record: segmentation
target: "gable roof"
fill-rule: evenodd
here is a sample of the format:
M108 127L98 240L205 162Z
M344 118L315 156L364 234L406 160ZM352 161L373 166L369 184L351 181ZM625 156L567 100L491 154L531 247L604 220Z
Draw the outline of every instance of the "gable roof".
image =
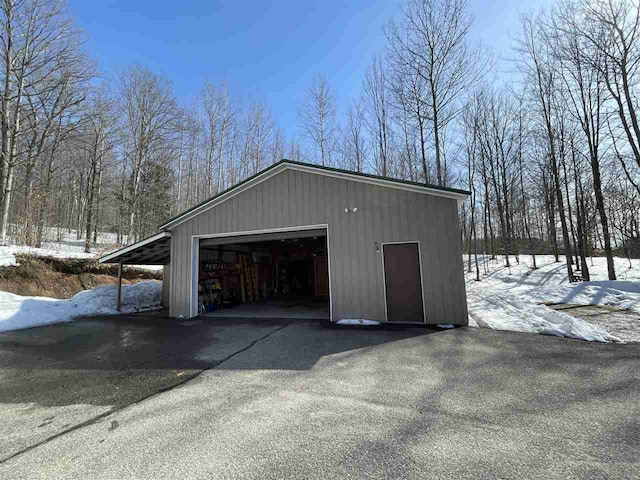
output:
M471 192L464 190L438 186L358 172L294 161L284 159L268 167L222 192L202 202L171 218L158 228L163 229L170 229L246 190L288 169L301 171L372 184L380 186L439 196L454 199L461 203Z

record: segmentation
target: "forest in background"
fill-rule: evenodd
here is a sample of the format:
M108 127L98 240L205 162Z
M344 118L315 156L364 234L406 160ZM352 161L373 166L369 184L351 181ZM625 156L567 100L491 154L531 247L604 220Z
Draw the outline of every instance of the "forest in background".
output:
M396 18L385 24L386 48L372 59L357 97L338 105L330 79L319 72L297 109L298 123L295 137L287 138L264 98L240 98L222 82L205 82L189 104L178 99L169 80L143 65L124 66L116 75L104 75L84 47L84 37L61 0L1 0L0 11L0 242L40 246L53 229L75 231L89 252L101 232L114 232L119 244L131 243L154 233L162 221L284 158L426 183L468 189L472 196L459 210L468 271L485 269L474 252L503 257L507 266L521 256L546 253L567 259L567 275L589 280L588 255L606 255L610 280L616 277L612 255L639 256L640 124L637 98L640 62L640 5L629 0L557 1L549 11L523 14L508 62L512 71L507 82L498 71L494 54L469 40L473 23L464 0L406 0Z

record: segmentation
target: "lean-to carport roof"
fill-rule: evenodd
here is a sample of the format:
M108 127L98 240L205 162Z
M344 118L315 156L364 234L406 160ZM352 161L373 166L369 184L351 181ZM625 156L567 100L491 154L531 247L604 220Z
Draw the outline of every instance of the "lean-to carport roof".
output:
M170 260L170 246L171 232L161 232L152 236L103 256L99 259L99 263L117 263L128 264L151 265L162 265L169 264Z
M368 183L384 187L393 188L455 199L459 202L463 201L470 193L468 191L426 184L362 173L288 160L282 160L276 163L213 197L199 204L172 218L159 227L162 229L170 229L207 210L287 169L297 170L310 173Z

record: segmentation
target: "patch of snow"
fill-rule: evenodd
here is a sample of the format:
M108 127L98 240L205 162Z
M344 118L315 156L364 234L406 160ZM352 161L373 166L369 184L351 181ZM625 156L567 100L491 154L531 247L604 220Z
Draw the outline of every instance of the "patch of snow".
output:
M438 324L437 327L443 329L451 329L456 328L455 325L449 324Z
M15 259L16 254L24 254L39 257L50 257L63 259L64 258L87 259L96 258L97 252L87 253L83 251L63 250L48 247L46 248L39 248L23 246L8 245L10 246L0 246L0 266L12 266L17 265L16 258Z
M479 282L475 281L475 273L467 273L466 278L470 325L493 329L540 333L600 342L619 341L604 329L561 312L550 309L545 304L559 303L589 305L605 305L640 312L640 262L632 259L632 269L626 259L615 258L616 273L621 280L607 281L606 257L598 257L588 260L590 275L594 281L574 283L569 283L564 262L554 262L554 257L549 255L536 256L537 270L531 270L531 256L521 255L519 264L511 257L512 267L505 267L503 258L487 261L489 274L482 274ZM637 329L640 339L640 321ZM479 268L483 273L482 263Z
M116 287L112 284L80 292L70 299L56 299L45 297L26 297L0 291L0 331L6 331L41 326L70 321L77 317L93 315L116 314ZM159 308L161 300L161 282L151 280L122 286L122 298L121 313L128 313Z
M15 253L10 251L8 247L0 247L0 267L9 266L15 266L16 262Z
M564 313L552 310L546 306L534 302L529 298L524 298L507 293L495 292L488 294L469 296L469 315L479 327L492 329L545 334L591 341L606 342L618 340L604 329L593 325Z
M117 234L109 232L99 232L97 238L97 245L88 253L84 251L85 243L84 237L78 240L76 230L69 230L56 227L50 227L46 230L41 248L30 247L16 244L16 238L8 237L9 245L0 245L0 267L17 265L15 254L31 255L37 257L49 257L61 259L95 259L105 254L116 250L122 246L117 242ZM162 269L162 265L127 265L127 267L143 270L158 271ZM12 225L12 230L19 230L18 226ZM125 244L131 243L125 237Z
M342 319L335 322L339 325L360 325L367 326L380 325L379 321L370 320L366 319Z
M96 258L106 248L110 249L115 247L116 234L104 233L98 234L98 244L100 248L92 248L89 253L84 251L85 239L78 239L74 230L70 232L64 231L58 233L53 229L49 229L45 236L46 240L42 244L40 248L12 244L0 246L0 266L11 266L16 264L15 254L22 254L31 255L41 257L87 259ZM55 237L60 240L50 240Z
M88 253L84 251L85 243L84 237L79 239L76 230L69 230L57 227L48 227L45 232L41 248L32 247L17 245L15 238L9 237L9 245L4 245L0 246L0 266L15 265L15 254L28 254L40 257L69 258L96 258L108 251L116 250L120 246L117 241L117 234L109 232L99 232L97 238L97 245ZM11 230L19 230L19 226L13 225Z
M160 271L164 268L163 267L162 265L130 265L128 264L123 267L125 268L133 268L139 270L156 271Z

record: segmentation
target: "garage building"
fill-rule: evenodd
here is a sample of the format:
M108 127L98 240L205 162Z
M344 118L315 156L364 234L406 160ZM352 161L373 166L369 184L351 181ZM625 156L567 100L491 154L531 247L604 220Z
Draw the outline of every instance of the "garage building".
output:
M201 315L230 317L325 318L335 322L342 319L365 319L386 322L466 325L468 320L462 258L462 247L457 208L469 192L283 160L229 189L167 221L156 235L102 257L101 263L164 265L163 300L172 317L186 318Z

